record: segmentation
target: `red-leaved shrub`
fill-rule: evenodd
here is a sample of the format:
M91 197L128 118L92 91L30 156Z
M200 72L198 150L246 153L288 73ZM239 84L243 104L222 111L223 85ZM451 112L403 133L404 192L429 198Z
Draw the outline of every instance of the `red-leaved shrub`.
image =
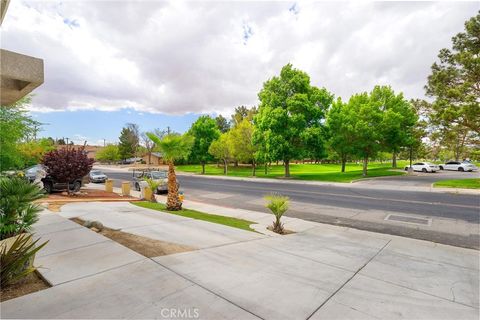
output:
M42 160L42 164L47 167L47 174L49 175L58 182L63 183L69 183L75 180L83 177L89 173L92 167L94 160L88 158L84 148L80 148L76 149L74 147L51 151L45 154Z

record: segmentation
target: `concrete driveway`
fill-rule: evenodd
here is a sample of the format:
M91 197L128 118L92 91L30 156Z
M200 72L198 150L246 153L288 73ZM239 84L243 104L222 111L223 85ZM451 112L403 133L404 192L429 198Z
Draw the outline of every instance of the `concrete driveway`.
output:
M435 173L428 173L416 172L412 175L382 177L370 179L361 180L353 183L358 186L381 186L386 185L390 186L406 187L404 188L413 187L430 187L432 183L439 181L445 180L456 179L461 179L480 178L480 172L469 172L447 171L440 171Z
M148 259L89 230L74 224L57 214L45 213L36 228L42 239L51 239L41 260L44 267L39 270L54 284L51 288L1 303L1 318L179 318L179 312L190 312L191 318L216 319L479 319L479 252L427 242L308 222L299 232L286 236L265 236L217 225L215 231L202 224L182 229L178 236L167 230L175 224L183 224L180 220L173 221L169 214L123 205L105 203L98 212L93 206L83 208L77 204L62 213L69 216L95 214L99 217L105 216L104 224L111 227L113 214L121 214L118 220L128 228L139 228L138 224L149 222L156 235L170 241L174 238L207 238L213 234L222 234L224 242L205 246L194 251ZM176 216L186 224L195 223L191 220Z

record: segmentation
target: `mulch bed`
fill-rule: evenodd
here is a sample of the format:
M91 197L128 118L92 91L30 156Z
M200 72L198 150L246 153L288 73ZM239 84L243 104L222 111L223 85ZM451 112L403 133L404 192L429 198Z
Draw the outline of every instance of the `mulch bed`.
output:
M28 294L49 288L50 287L48 283L44 281L42 277L35 271L27 276L16 283L11 285L4 288L0 288L0 302L1 302L22 296Z
M122 196L116 193L111 192L107 192L103 190L93 189L81 189L81 191L72 195L68 195L66 192L59 192L50 194L45 198L40 201L46 202L51 201L64 201L82 199L80 200L102 199L125 200L125 201L138 200L137 198L131 197Z
M155 257L177 253L195 250L195 248L183 245L163 241L132 234L125 232L104 227L99 233L108 238L146 257ZM83 226L84 220L77 218L69 219Z
M77 202L89 202L100 201L104 202L115 201L126 201L130 202L135 201L139 201L139 199L134 197L126 196L122 196L116 193L111 192L107 192L103 190L93 189L81 189L81 191L77 193L70 195L66 192L59 192L50 194L46 197L35 201L38 203L47 203L49 211L59 212L62 206L68 203Z

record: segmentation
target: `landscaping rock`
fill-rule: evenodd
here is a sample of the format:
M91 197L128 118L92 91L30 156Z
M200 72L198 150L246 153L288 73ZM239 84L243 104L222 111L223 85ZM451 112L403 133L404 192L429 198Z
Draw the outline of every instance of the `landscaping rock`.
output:
M98 221L94 221L91 223L91 227L94 228L95 228L101 231L101 229L102 231L104 227L102 223Z
M88 220L84 222L83 225L84 227L91 228L92 226L92 221Z

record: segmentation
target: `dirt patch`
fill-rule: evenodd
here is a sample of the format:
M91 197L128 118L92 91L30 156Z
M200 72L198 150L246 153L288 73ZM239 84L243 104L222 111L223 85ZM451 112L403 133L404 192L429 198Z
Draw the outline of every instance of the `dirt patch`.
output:
M190 251L195 250L195 248L183 245L163 241L149 238L125 232L104 227L99 233L112 240L146 257L154 257ZM72 218L71 220L83 226L85 222L84 220L77 218Z
M48 283L44 281L42 277L35 271L19 281L9 286L0 289L0 302L1 302L22 296L28 294L49 288L50 287Z
M60 212L62 206L68 203L69 202L65 202L59 201L58 202L48 203L48 210L52 211L53 212Z
M282 234L280 235L285 235L297 233L295 231L284 229ZM268 230L274 232L272 226L268 226L267 229Z

